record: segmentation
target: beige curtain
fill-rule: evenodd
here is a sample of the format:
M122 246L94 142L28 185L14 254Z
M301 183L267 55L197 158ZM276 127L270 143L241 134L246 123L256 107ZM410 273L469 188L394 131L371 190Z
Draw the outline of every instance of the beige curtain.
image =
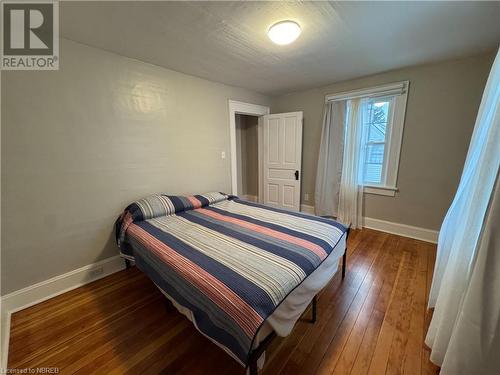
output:
M344 101L325 103L324 119L318 161L315 192L315 210L317 215L338 217L338 208L340 184L342 169L343 148L345 112L346 102Z

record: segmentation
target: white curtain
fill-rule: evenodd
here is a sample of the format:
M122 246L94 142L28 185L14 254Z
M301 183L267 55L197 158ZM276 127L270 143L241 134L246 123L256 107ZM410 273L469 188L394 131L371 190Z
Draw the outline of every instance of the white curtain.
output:
M483 95L462 176L456 195L442 225L439 237L437 258L429 300L429 307L435 307L433 317L427 334L426 343L431 349L431 361L439 365L443 374L479 374L500 373L498 365L500 356L499 336L500 318L500 246L498 212L498 197L493 200L493 191L498 174L500 162L500 51L494 63Z
M363 174L364 142L365 132L363 128L362 99L354 99L347 102L347 111L345 129L343 160L339 197L338 220L345 224L351 224L351 228L362 228L363 192Z
M315 210L317 215L338 217L338 209L340 182L342 170L342 166L345 112L346 105L345 101L326 102L325 107L322 132L318 161L315 192Z

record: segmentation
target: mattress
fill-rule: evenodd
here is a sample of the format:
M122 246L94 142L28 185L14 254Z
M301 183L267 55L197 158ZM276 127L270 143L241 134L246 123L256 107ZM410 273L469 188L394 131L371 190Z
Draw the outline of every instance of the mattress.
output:
M278 307L266 320L258 333L253 345L254 350L259 345L261 341L273 331L280 337L285 337L290 334L298 320L310 304L312 300L331 280L337 273L340 259L344 254L346 250L346 234L344 234L333 250L323 263L300 284L293 292L288 295ZM192 322L195 320L192 311L180 305L176 301L157 285L159 289L171 302L175 308ZM258 367L262 370L265 360L265 351L258 361ZM220 347L232 356L232 353L222 346ZM216 345L220 346L218 342L212 340Z
M320 288L324 286L335 272L339 256L343 254L346 228L335 221L301 213L291 212L244 201L219 193L183 197L179 196L155 195L138 201L129 206L116 222L117 240L123 256L134 259L137 266L173 301L180 311L188 315L199 331L225 350L243 366L248 364L252 351L269 328L281 335L288 334L301 313Z

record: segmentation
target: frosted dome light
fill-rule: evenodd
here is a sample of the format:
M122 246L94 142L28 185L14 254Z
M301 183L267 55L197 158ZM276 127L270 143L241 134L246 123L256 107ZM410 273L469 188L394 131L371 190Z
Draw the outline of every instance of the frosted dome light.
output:
M291 43L297 39L301 32L301 29L297 22L287 20L276 23L269 28L268 33L269 38L276 44L281 45L286 45Z

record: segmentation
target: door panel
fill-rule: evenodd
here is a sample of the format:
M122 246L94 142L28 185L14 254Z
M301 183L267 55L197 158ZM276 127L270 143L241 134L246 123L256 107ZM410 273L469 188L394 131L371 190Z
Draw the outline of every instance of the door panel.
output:
M302 130L302 112L287 113L267 115L263 117L264 135L263 143L264 161L264 171L263 175L264 183L264 203L270 205L296 211L300 211L300 180L301 174Z
M296 188L294 185L290 185L284 184L283 187L283 205L292 209L294 208L295 204L295 192Z
M298 131L298 125L296 116L285 116L283 126L284 148L283 167L291 166L292 168L296 165L298 153L297 147Z
M267 185L267 192L268 200L270 204L278 205L279 203L279 185L277 184L270 183L268 184Z
M270 118L267 129L268 139L268 158L267 158L269 166L281 166L280 139L280 129L279 118Z

